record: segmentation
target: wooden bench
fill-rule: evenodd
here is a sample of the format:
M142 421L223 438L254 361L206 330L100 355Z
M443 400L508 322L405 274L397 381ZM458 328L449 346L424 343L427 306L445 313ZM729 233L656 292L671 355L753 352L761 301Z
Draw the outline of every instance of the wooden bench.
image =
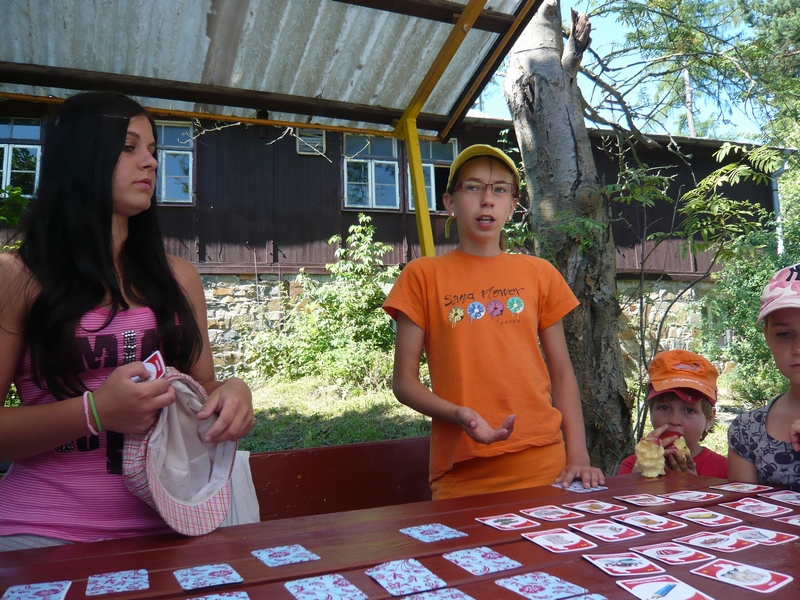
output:
M250 454L250 466L260 506L261 521L369 508L429 500L431 496L428 480L429 456L429 437L416 438Z

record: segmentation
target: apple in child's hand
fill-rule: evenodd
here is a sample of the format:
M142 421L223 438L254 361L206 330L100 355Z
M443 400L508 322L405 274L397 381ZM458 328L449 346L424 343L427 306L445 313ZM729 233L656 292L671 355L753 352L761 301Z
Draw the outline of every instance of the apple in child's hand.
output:
M658 437L662 440L672 437L681 438L684 436L681 433L673 431L666 431ZM673 440L667 447L674 447L675 440Z

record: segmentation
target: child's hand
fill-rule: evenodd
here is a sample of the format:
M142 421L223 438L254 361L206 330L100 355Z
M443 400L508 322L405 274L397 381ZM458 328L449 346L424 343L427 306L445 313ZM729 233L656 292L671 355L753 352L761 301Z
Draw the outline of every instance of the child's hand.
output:
M208 419L214 413L218 414L216 421L208 431L205 441L209 443L220 443L226 441L237 440L244 436L252 427L254 423L254 417L251 391L245 382L235 376L223 382L210 393L202 409L197 415L198 420Z
M604 475L601 469L588 465L588 457L585 462L576 463L570 464L569 462L559 475L555 482L564 488L568 488L571 484L576 479L581 481L585 489L596 487L599 485L604 485Z
M126 434L145 434L155 422L158 417L160 409L174 403L176 399L175 391L166 379L162 378L147 381L150 375L143 363L138 361L117 367L93 393L95 403L103 429ZM133 381L132 377L139 377L146 380L139 382Z
M503 441L509 438L513 430L514 424L516 418L513 414L506 417L503 423L497 429L493 429L483 418L480 414L468 407L459 407L456 412L456 421L474 441L488 445L498 441Z
M684 454L676 448L665 449L665 466L672 470L690 474L697 475L696 466L690 454Z
M794 421L790 427L790 441L793 448L796 452L800 452L800 419Z

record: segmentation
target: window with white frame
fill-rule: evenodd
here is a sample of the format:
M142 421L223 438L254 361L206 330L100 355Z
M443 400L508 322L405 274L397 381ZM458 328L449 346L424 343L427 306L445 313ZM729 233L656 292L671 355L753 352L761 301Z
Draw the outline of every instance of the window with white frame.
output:
M344 206L348 208L398 209L400 205L399 199L398 168L396 144L394 138L345 134L345 177Z
M429 211L445 211L442 199L445 192L449 175L449 169L457 154L455 139L447 143L441 143L433 141L419 141L422 165ZM409 210L415 211L415 203L409 170Z
M193 156L194 150L192 124L185 122L168 122L156 121L158 145L158 172L157 195L158 203L177 204L193 204Z
M41 148L41 121L37 119L9 117L0 117L0 187L5 188L9 186L21 187L23 195L29 196L34 193L38 182Z

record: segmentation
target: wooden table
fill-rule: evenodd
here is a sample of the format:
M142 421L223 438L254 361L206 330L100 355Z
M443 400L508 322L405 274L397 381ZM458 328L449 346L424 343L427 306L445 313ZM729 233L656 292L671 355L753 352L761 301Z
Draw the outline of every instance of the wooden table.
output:
M584 494L543 487L450 500L435 501L280 520L220 529L204 537L189 538L174 534L0 553L0 593L11 585L62 580L73 580L67 599L85 598L86 580L90 575L132 569L148 569L151 588L140 592L118 593L99 598L128 599L194 598L224 591L245 590L253 600L262 598L293 599L284 582L324 574L339 573L374 600L393 597L364 572L371 567L390 560L415 558L449 584L478 600L518 600L522 597L495 584L494 580L530 571L544 571L614 600L635 598L614 583L619 579L608 575L581 557L581 552L554 554L521 537L520 531L501 531L480 523L474 519L544 505L599 499L658 514L705 505L742 519L743 524L800 534L800 527L713 506L748 495L722 491L723 498L705 503L677 502L669 506L641 507L614 500L614 496L641 493L658 494L690 489L705 489L724 480L671 474L654 480L632 474L606 478L608 490ZM718 600L747 598L800 599L800 541L796 540L776 547L758 546L731 554L713 553L721 557L794 576L793 582L766 595L691 574L690 570L704 563L676 566L662 565L668 573ZM523 568L477 577L441 557L444 552L484 545L524 564ZM181 589L172 573L176 569L227 562L242 576L245 582L187 592ZM297 543L320 556L320 560L269 568L250 553L255 550ZM598 544L591 553L625 552L629 546L657 543L711 528L689 523L687 527L673 532L647 533L632 543L623 541L608 543L584 536ZM399 532L403 528L437 522L467 533L467 537L424 543ZM540 531L601 517L589 514L579 520L556 522L541 521L541 527L525 531Z

